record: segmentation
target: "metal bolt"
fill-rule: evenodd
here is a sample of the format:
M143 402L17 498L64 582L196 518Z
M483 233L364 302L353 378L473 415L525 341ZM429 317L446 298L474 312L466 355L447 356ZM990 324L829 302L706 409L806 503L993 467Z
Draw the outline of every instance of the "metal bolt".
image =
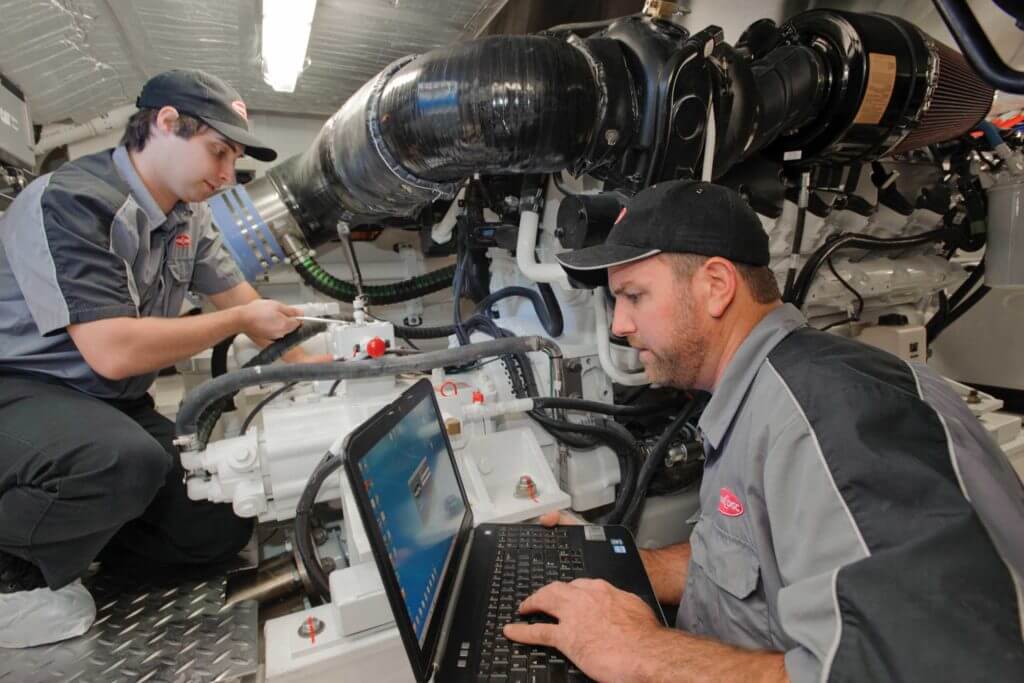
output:
M298 634L301 638L306 639L310 638L313 635L318 635L323 632L325 625L323 621L314 617L309 617L301 623L298 629Z

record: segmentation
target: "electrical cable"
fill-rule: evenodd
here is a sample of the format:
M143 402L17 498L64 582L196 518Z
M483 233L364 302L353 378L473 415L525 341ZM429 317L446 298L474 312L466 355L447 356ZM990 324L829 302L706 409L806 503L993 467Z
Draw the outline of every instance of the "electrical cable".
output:
M865 302L861 294L850 284L843 278L839 274L835 268L831 255L825 260L829 269L838 282L855 296L858 302L858 306L856 312L847 316L846 323L859 321L864 309ZM834 323L822 329L828 329L832 326L837 325Z
M299 498L293 523L295 550L310 580L320 597L325 600L329 599L330 594L329 579L320 562L311 535L311 522L314 505L324 483L343 463L343 458L328 451L314 469L307 482Z
M461 306L462 288L464 280L465 266L468 255L461 238L457 245L456 265L453 275L452 287L453 291L453 328L460 346L466 346L469 342L469 336L465 329L461 313Z
M954 292L949 298L948 305L950 309L956 308L970 291L971 292L981 279L985 271L985 262L981 261L969 274L967 278Z
M984 294L972 299L967 294L985 289L987 294L987 288L984 284L975 291L975 288L981 280L985 271L985 260L978 263L965 280L946 301L943 307L940 299L940 308L926 324L926 336L929 344L933 342L949 325L964 314L967 309L962 308L970 303L968 308L978 302Z
M655 474L664 463L665 456L671 443L686 423L703 404L703 398L695 396L691 398L674 420L661 435L640 469L632 498L621 519L621 523L631 529L635 529L641 513L647 490Z
M551 175L552 180L557 190L562 194L568 197L575 196L579 193L570 190L564 185L564 181L561 174L561 171L550 174Z
M849 317L828 324L823 327L819 328L820 331L827 331L836 327L849 324L854 321Z
M250 424L261 410L267 405L282 394L296 385L298 383L293 381L285 384L272 392L262 399L256 405L245 418L240 428L239 434L245 434Z
M846 248L860 248L868 250L879 250L902 249L932 242L950 239L954 234L945 228L905 237L881 238L859 233L847 233L833 237L812 253L796 278L792 295L791 303L802 309L816 274L822 263L838 250Z
M944 331L966 313L975 305L983 299L992 289L985 285L981 285L957 307L949 311L946 317L933 327L930 320L928 327L926 327L927 340L929 344L933 343L939 336Z
M566 398L536 397L534 401L535 408L555 408L567 410L574 410L598 413L619 417L632 416L647 416L658 412L663 407L646 405L638 406L610 404L580 399Z

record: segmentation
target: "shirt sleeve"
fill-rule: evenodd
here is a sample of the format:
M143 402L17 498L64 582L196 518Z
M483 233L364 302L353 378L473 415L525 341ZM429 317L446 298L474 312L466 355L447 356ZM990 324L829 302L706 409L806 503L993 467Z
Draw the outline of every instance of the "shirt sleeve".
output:
M0 235L12 272L41 335L51 334L73 324L115 317L138 317L138 300L130 267L111 247L111 232L120 207L112 206L100 192L90 194L75 191L50 176L13 204L5 214Z
M244 277L224 245L222 237L212 222L212 213L204 203L197 208L196 215L199 225L195 266L190 288L197 293L208 295L217 294L232 288L244 281Z
M1021 627L1012 580L969 502L962 495L950 462L948 437L932 409L895 386L875 385L870 389L846 389L830 405L801 407L770 444L764 471L765 499L781 585L776 605L780 625L796 645L785 652L786 670L793 681L860 680L1024 680L1024 650L1020 649Z

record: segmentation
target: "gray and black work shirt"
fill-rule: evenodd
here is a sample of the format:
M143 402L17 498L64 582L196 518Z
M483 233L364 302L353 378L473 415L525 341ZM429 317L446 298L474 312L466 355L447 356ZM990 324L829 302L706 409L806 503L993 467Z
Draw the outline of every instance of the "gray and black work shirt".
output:
M791 681L901 681L1024 680L1020 578L1024 572L1024 489L1005 457L951 387L933 372L852 340L810 329L798 310L788 304L771 312L750 334L728 366L700 421L707 459L701 490L701 514L691 536L692 558L676 626L741 647L782 651Z
M166 216L143 183L123 146L72 161L28 185L0 218L0 368L52 376L88 394L107 399L139 397L147 391L156 373L115 381L100 376L90 368L65 329L69 325L116 317L177 317L187 290L203 294L217 294L238 284L244 279L223 246L206 204L178 204Z

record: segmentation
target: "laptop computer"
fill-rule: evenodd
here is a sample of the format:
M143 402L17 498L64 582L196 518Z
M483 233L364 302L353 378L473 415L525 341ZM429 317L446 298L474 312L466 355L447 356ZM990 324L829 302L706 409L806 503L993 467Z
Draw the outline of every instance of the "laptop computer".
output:
M473 517L431 384L424 378L352 432L345 442L345 468L397 626L417 681L423 683L431 679L444 682L525 681L532 683L588 680L571 662L554 649L519 644L504 638L501 627L509 621L548 620L548 615L528 618L517 614L518 604L538 588L554 580L570 581L579 577L601 578L646 600L663 624L665 620L630 534L624 527L586 525L549 528L528 524L482 524L474 528Z

